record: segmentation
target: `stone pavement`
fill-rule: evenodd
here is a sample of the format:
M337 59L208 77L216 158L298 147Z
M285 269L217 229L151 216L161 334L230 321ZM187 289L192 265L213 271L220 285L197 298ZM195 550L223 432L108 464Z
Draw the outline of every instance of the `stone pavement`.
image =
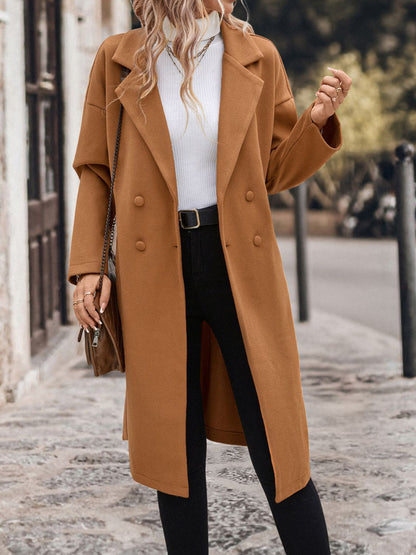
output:
M129 469L127 443L120 438L125 385L123 376L94 377L81 357L57 369L55 375L16 403L0 410L0 553L48 555L57 554L148 555L166 553L157 507L156 491L133 481ZM301 362L302 380L309 427L312 475L322 501L334 555L416 555L416 380L401 378L401 346L397 340L346 320L314 310L310 322L296 325ZM279 555L283 552L267 503L251 464L246 447L225 445L209 442L207 469L209 504L210 554ZM67 332L76 335L77 328Z

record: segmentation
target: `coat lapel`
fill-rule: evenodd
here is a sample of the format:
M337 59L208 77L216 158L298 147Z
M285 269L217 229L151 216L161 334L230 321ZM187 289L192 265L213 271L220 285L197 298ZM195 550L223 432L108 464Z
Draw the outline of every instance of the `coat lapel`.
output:
M221 31L224 42L224 47L218 133L217 162L217 200L222 200L234 168L249 125L257 105L263 86L263 80L251 72L246 66L264 56L250 36L244 37L241 31L233 29L224 19L221 23ZM143 101L144 117L136 102L138 91L137 72L133 67L133 54L144 42L144 29L136 29L124 34L111 59L133 70L129 74L114 90L151 152L164 178L176 205L178 200L174 160L169 131L157 85Z
M221 202L235 166L240 150L248 129L249 124L255 111L263 86L264 81L251 72L241 63L237 57L231 54L231 45L236 46L240 39L240 35L234 36L229 36L233 29L224 34L224 44L225 48L223 57L221 95L219 118L217 155L217 198ZM253 42L253 55L257 48ZM230 40L227 51L227 39ZM236 55L241 54L237 50Z
M142 105L145 117L136 102L139 89L137 77L139 72L133 67L133 57L135 52L144 42L144 34L142 29L135 29L125 34L112 57L113 60L131 69L131 71L120 84L116 87L115 92L147 145L157 164L174 200L177 204L177 192L174 159L168 128L157 85L143 101Z

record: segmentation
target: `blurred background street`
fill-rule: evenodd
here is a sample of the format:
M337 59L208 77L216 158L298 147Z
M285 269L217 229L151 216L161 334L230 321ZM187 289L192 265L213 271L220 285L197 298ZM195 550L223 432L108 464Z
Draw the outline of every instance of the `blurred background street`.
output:
M61 362L52 379L15 405L9 405L0 412L0 553L29 554L91 554L122 555L166 553L159 519L155 490L133 482L130 476L127 445L120 439L125 381L116 375L96 379L81 357L68 361L62 352ZM301 361L302 381L309 426L312 476L320 496L327 521L332 553L336 555L416 555L416 455L414 447L416 411L415 406L416 382L400 376L400 344L397 339L346 319L315 309L310 322L296 324ZM283 551L268 506L245 447L224 445L208 441L207 469L209 508L210 550L211 554L282 555Z
M310 294L312 308L320 309L371 327L396 338L400 338L400 300L399 291L397 242L390 239L381 241L372 239L353 240L338 238L313 237L308 239L308 256L310 279ZM295 248L293 239L285 238L278 238L278 243L285 266L291 297L296 300L296 283L295 279L296 265Z

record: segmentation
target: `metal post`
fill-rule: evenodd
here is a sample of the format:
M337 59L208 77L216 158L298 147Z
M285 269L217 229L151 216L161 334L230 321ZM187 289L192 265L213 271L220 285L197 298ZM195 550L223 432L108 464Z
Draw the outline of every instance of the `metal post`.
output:
M416 262L415 217L415 191L413 159L414 155L414 148L411 144L405 143L397 147L396 152L397 160L395 170L395 174L397 194L397 230L400 288L401 324L403 369L403 377L416 377Z
M307 184L306 182L294 188L295 206L295 222L296 244L297 277L298 299L298 303L299 321L303 322L309 320L309 308L308 291L307 268L306 244L307 228Z

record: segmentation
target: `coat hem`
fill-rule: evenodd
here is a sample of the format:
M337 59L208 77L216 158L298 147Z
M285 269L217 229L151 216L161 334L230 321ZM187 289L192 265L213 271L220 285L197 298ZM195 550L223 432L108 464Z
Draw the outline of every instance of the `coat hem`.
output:
M209 440L216 442L228 444L233 445L242 445L247 446L245 436L243 432L235 431L224 430L205 425L206 435Z
M166 482L155 479L141 473L137 473L131 466L131 473L133 480L141 484L154 489L159 490L165 493L172 495L188 498L189 496L189 487L187 486L173 485Z
M311 477L311 473L310 469L300 478L289 483L285 483L281 489L279 494L276 490L275 498L275 502L279 503L283 501L298 491L306 486L309 481Z

